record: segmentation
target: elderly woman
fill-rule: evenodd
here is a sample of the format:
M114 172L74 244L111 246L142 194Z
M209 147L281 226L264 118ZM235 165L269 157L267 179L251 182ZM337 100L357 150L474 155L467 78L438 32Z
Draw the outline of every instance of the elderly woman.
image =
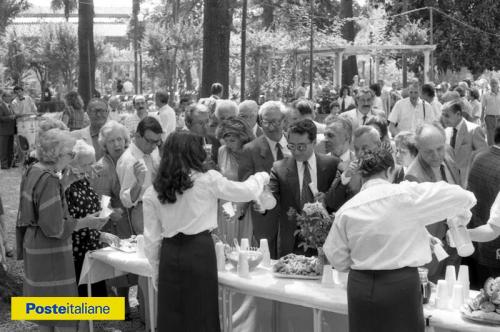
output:
M88 116L84 109L84 104L82 99L76 91L72 91L67 93L65 97L66 107L63 113L62 117L62 121L71 131L81 129L89 125L90 121Z
M90 217L77 220L68 215L66 201L61 183L59 179L59 174L71 161L74 155L73 148L76 142L68 132L58 129L51 129L40 135L37 150L38 161L26 170L21 183L21 190L19 212L16 231L17 239L18 259L24 259L24 283L23 296L53 296L65 297L78 296L76 279L72 253L72 234L75 230L89 227L93 228L98 224L95 219ZM54 327L67 327L67 330L76 330L76 323L69 321L43 321L37 322L40 326L40 331L54 331Z
M230 117L219 124L216 133L217 138L224 141L224 145L219 148L218 155L218 164L221 174L231 181L238 181L238 168L243 146L247 143L253 140L254 136L245 120L234 117ZM218 231L221 236L232 243L233 239L251 238L252 232L251 221L246 218L239 218L240 212L233 218L226 218L224 213L219 209L218 220ZM238 210L244 211L245 206L242 203ZM220 207L227 202L220 200Z
M57 128L61 130L67 131L68 127L60 120L55 119L51 118L43 118L43 120L39 122L38 127L37 137L38 137L44 133L51 129ZM33 150L25 160L24 163L24 167L28 167L38 161L37 154L37 150Z
M92 172L92 166L95 162L95 153L94 148L82 140L78 140L73 149L74 157L66 171L64 172L62 181L65 186L65 195L68 205L69 214L74 218L81 218L91 215L96 215L101 209L99 197L91 187L88 179ZM79 279L86 252L90 250L95 250L100 248L102 243L106 243L110 245L119 243L119 239L114 235L94 229L83 228L72 233L73 243L73 256L76 275L78 280ZM100 282L92 285L92 296L107 296L107 292L105 282ZM87 296L87 289L84 284L77 289L80 296ZM101 227L107 222L108 218L100 218L96 217L101 220Z
M104 152L104 156L94 165L95 177L91 180L91 184L97 194L101 196L105 195L110 197L110 207L114 210L110 217L110 221L101 230L111 233L122 239L128 238L134 233L127 212L120 199L120 185L116 169L116 164L118 160L130 143L130 136L125 126L111 119L100 129L98 142ZM130 286L137 283L137 278L128 275L110 280L107 285L116 287L117 296L123 296L126 300L126 313L128 313L128 294Z

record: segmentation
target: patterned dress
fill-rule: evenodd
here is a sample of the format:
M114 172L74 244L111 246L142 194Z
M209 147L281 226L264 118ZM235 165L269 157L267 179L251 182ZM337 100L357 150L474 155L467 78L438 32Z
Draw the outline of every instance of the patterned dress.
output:
M75 226L75 221L67 215L67 209L61 184L58 176L53 172L45 169L37 163L28 169L24 175L21 184L21 192L18 218L16 228L18 259L24 259L24 275L23 296L34 296L73 297L78 295L77 291L74 264L72 258L72 244L71 235ZM37 324L51 326L76 326L75 322L67 321L42 321Z
M100 211L100 204L99 197L91 187L88 180L86 178L73 182L66 190L65 194L68 205L69 214L76 219L82 218L90 214ZM73 257L77 279L79 279L86 252L91 250L95 250L101 248L99 240L100 236L100 232L94 229L84 228L77 231L73 232L72 236L73 244ZM105 282L100 282L92 285L92 296L107 296ZM80 296L87 296L87 292L86 285L79 285L78 292Z

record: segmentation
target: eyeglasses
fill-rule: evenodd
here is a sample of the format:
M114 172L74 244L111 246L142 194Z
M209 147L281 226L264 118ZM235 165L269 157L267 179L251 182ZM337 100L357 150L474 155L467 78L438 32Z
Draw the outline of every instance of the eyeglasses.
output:
M274 125L272 126L277 127L281 125L282 121L283 120L276 120L272 121L262 120L261 122L262 126L264 126L269 127L267 126Z
M309 144L304 143L301 143L297 144L288 144L287 146L290 151L298 150L299 151L305 151L307 148Z
M89 110L89 113L93 113L102 115L108 112L108 110L107 109L99 108L94 108Z
M148 144L153 145L160 145L162 141L161 142L161 138L156 140L145 138L147 137L143 136L142 137Z

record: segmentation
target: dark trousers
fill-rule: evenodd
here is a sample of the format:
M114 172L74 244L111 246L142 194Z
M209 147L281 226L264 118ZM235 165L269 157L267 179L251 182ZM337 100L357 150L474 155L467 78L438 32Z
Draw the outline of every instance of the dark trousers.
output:
M350 332L376 332L380 331L389 332L423 332L425 328L420 281L417 268L408 267L395 270L365 271L353 270L349 272L347 288L349 329Z
M13 150L14 144L14 137L13 135L9 135L7 136L0 136L0 160L1 168L8 168L12 165L14 152Z
M159 332L173 331L178 332L220 332L218 300L218 279L214 244L211 235L207 231L194 235L178 234L172 238L163 238L160 254L158 285L158 315L157 328Z

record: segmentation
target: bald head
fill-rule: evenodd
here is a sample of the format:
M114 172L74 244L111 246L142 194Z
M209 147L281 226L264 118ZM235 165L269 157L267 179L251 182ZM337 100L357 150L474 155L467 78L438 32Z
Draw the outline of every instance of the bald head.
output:
M239 106L239 112L238 116L243 119L248 123L250 128L254 127L257 121L258 112L259 108L258 104L255 101L251 100L246 100L242 102L241 102Z
M432 124L425 124L417 128L415 139L419 153L418 154L421 158L426 163L431 167L439 167L443 163L445 155L445 150L446 138L444 129L437 122Z

